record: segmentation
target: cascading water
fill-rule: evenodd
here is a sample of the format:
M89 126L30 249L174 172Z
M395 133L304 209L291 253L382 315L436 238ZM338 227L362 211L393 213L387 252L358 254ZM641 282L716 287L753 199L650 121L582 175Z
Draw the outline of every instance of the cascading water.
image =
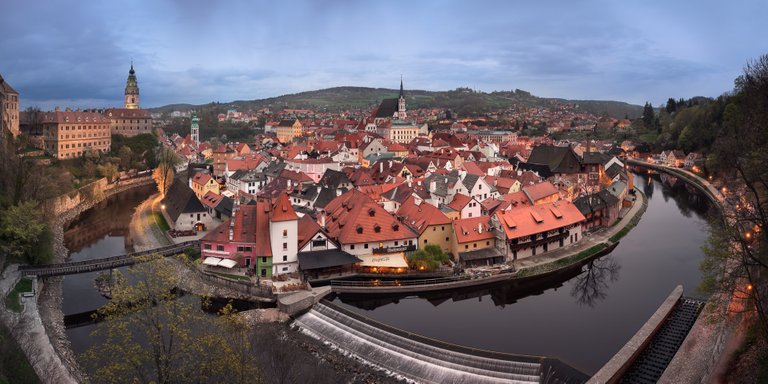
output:
M296 324L310 334L330 343L371 363L419 382L434 383L536 383L540 382L541 365L535 357L520 356L521 361L498 359L459 352L427 344L397 335L348 316L326 305L318 304L311 310L296 319Z

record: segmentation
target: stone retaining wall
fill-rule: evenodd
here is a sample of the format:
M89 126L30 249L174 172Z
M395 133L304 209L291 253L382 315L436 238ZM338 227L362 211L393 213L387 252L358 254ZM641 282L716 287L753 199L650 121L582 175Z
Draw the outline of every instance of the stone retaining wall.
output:
M604 383L614 383L618 382L626 371L637 358L658 331L677 304L682 296L683 290L682 286L678 285L650 318L624 346L621 350L614 355L609 362L604 365L588 382L593 384Z

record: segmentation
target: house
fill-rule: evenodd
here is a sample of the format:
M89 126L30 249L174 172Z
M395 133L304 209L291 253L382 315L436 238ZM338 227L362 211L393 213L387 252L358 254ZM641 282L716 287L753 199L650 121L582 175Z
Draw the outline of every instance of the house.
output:
M198 199L190 187L180 179L176 177L161 203L161 211L168 223L174 230L188 230L205 231L211 227L213 223L213 219L206 209Z
M670 167L683 167L686 157L683 151L677 150L673 150L668 152L666 157L665 164Z
M397 210L395 214L401 221L419 235L418 240L419 248L432 244L440 246L447 253L451 252L452 237L453 233L452 228L452 220L434 206L419 199L417 200L413 195L409 195L403 203Z
M299 243L298 262L304 280L320 280L352 274L355 265L363 261L358 258L340 249L337 243L330 239L328 235L310 215L304 215L298 222L299 233L298 238Z
M498 229L499 239L503 253L507 260L515 260L541 254L579 241L582 237L582 224L586 219L576 206L569 201L562 200L555 202L538 205L520 204L505 211L497 211L493 217L493 227Z
M695 152L691 152L685 157L684 164L683 162L684 167L689 169L693 169L694 166L698 166L702 164L704 161L704 156L699 153Z
M607 190L602 191L577 198L573 202L585 218L585 220L582 224L582 231L588 231L598 227L609 227L615 223L618 219L620 209L622 200L617 197Z
M199 173L195 173L193 177L189 179L189 184L190 188L194 191L196 198L201 199L209 192L216 194L220 194L221 185L209 174L200 172Z
M449 204L441 206L441 210L446 213L446 215L454 220L481 216L482 207L479 200L476 198L461 194L456 194L453 199Z
M418 234L405 225L401 224L396 218L364 193L354 189L337 197L327 204L319 219L319 224L325 228L330 237L340 245L341 249L363 260L360 266L364 271L375 272L389 271L394 272L403 272L408 268L404 253L417 250Z
M230 198L223 195L216 194L212 192L207 192L200 200L207 210L209 215L217 219L222 220L230 218L232 214L233 204L233 199Z
M526 186L522 188L522 192L529 200L531 204L536 205L553 202L559 200L559 193L557 188L553 184L548 181Z
M481 217L468 218L456 220L453 225L454 237L452 244L452 253L454 260L466 267L499 264L504 262L504 256L496 246L496 241L490 216L479 216Z
M201 257L206 258L211 257L234 260L239 267L252 268L262 277L269 278L273 276L292 273L298 271L298 217L288 201L287 195L282 194L272 203L269 199L263 198L241 205L237 205L233 210L232 217L201 238Z
M301 137L303 133L303 127L301 122L297 119L288 119L286 120L281 120L278 124L275 129L278 140L282 143L289 143L295 138Z

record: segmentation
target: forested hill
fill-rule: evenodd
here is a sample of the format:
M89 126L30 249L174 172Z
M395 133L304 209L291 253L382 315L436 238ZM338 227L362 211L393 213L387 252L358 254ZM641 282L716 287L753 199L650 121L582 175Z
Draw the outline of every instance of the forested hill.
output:
M617 118L629 117L633 119L642 115L642 106L614 101L580 100L571 100L537 97L521 90L484 93L465 88L460 88L450 91L433 91L409 90L405 92L409 110L421 108L448 108L463 117L480 115L512 107L551 107L563 104L572 104L578 109L599 116L605 115ZM213 103L205 106L215 105L223 109L252 110L267 108L274 110L291 109L312 109L318 111L326 110L330 112L367 109L380 103L382 99L397 97L399 90L392 89L345 86L305 92L257 100L244 100L225 103ZM150 109L154 112L166 112L177 110L195 109L202 106L183 104L173 104Z

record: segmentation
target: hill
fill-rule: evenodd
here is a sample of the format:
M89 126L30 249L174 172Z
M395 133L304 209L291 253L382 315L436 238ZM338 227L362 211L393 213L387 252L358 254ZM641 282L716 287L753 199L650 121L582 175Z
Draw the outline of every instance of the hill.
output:
M446 108L454 111L463 117L480 115L509 108L528 107L556 107L563 104L570 104L579 110L599 116L605 115L618 118L626 117L635 118L642 114L642 106L615 101L575 100L536 97L525 91L519 90L487 93L474 91L467 88L459 88L454 90L444 91L406 90L406 97L409 110L421 108ZM304 92L257 100L242 100L225 103L208 103L206 107L218 107L222 112L228 109L247 110L255 110L268 107L273 110L300 109L326 110L330 112L349 110L366 110L379 104L382 99L397 97L399 90L393 89L344 86ZM193 109L203 107L186 104L173 104L150 109L154 112L169 112L175 110Z

